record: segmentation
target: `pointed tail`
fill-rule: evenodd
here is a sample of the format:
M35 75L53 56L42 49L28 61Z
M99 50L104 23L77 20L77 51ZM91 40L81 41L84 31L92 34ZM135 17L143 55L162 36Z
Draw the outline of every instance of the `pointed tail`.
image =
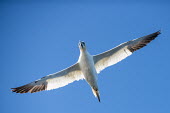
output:
M100 102L100 96L99 91L92 88L92 91L95 97L97 97L99 102Z

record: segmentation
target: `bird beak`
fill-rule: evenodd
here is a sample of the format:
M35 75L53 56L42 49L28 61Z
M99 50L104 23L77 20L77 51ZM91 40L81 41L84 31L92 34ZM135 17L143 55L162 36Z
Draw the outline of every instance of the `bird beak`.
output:
M79 40L79 47L80 45L82 49L83 47L81 40Z

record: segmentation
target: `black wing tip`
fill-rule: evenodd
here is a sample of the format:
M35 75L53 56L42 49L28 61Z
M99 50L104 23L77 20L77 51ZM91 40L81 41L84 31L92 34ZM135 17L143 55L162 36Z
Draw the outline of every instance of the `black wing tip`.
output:
M34 86L29 84L26 85L14 88L10 88L13 89L10 91L17 93L22 93L20 94L25 93L33 93L41 91L46 90L46 84L43 84Z
M156 34L158 35L161 34L161 30L158 30L158 31L153 34Z
M15 87L17 88L11 88L11 91L17 93L22 93L20 94L25 93L29 92L28 88L27 90L26 87L28 85L23 85L25 86Z
M154 39L159 35L161 34L161 30L159 30L155 32L144 37L149 37Z
M150 34L150 37L148 34L148 39L149 37L152 38L153 41L157 36L161 34L161 30L158 30L157 32Z
M161 30L158 31L153 33L145 36L144 37L140 37L143 39L141 41L136 44L135 44L131 46L130 45L128 49L132 52L133 52L144 47L145 46L153 40L160 34L161 34ZM139 39L140 39L141 38L139 38Z

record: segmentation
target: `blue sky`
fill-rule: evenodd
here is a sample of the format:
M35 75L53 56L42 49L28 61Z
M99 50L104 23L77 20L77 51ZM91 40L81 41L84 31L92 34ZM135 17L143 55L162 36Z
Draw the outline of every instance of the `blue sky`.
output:
M5 0L0 2L0 50L1 54L0 59L1 82L0 89L0 113L35 113L39 112L44 113L55 113L114 113L169 113L170 99L170 75L169 77L170 69L169 70L170 57L169 48L170 38L169 34L170 28L170 2L166 1L145 1L139 2L131 1L121 2L108 0L106 1L64 1L57 1L52 0L48 1L24 1L18 0L14 1L10 0ZM77 45L79 40L85 41L89 52L92 54L98 54L118 45L120 43L152 33L161 29L163 33L155 40L146 47L136 52L131 56L115 65L106 69L100 73L98 82L101 98L101 103L94 97L88 84L84 81L75 82L64 87L55 90L39 92L32 94L18 94L10 92L10 88L20 86L28 83L47 75L65 68L73 64L77 61L79 54L79 50Z

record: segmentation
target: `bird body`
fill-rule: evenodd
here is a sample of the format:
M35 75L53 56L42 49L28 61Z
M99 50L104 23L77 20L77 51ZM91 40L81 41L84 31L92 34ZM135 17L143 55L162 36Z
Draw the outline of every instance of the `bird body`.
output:
M97 81L97 76L100 72L101 71L110 66L115 64L129 56L133 54L136 50L140 49L145 46L157 37L160 33L160 31L157 31L157 32L126 42L119 45L118 46L107 51L97 55L90 55L88 51L87 50L85 43L80 41L79 43L80 55L78 61L73 65L65 69L55 73L48 75L30 83L19 87L13 88L12 87L12 91L18 93L28 93L28 92L32 93L41 91L54 89L62 87L77 80L77 81L80 80L85 79L86 81L90 86L95 97L97 97L100 103L100 98L98 86Z
M80 67L81 70L83 74L85 79L89 84L90 85L93 87L96 87L97 89L97 74L94 64L93 57L88 53L86 52L82 54L81 58L78 63L79 63Z
M80 48L80 54L79 58L78 63L82 72L84 76L84 78L90 86L92 89L92 91L95 96L96 97L97 97L100 102L99 92L98 90L97 79L97 74L94 63L93 58L93 56L89 54L89 52L85 49L86 50L81 50ZM80 43L81 45L81 42Z

